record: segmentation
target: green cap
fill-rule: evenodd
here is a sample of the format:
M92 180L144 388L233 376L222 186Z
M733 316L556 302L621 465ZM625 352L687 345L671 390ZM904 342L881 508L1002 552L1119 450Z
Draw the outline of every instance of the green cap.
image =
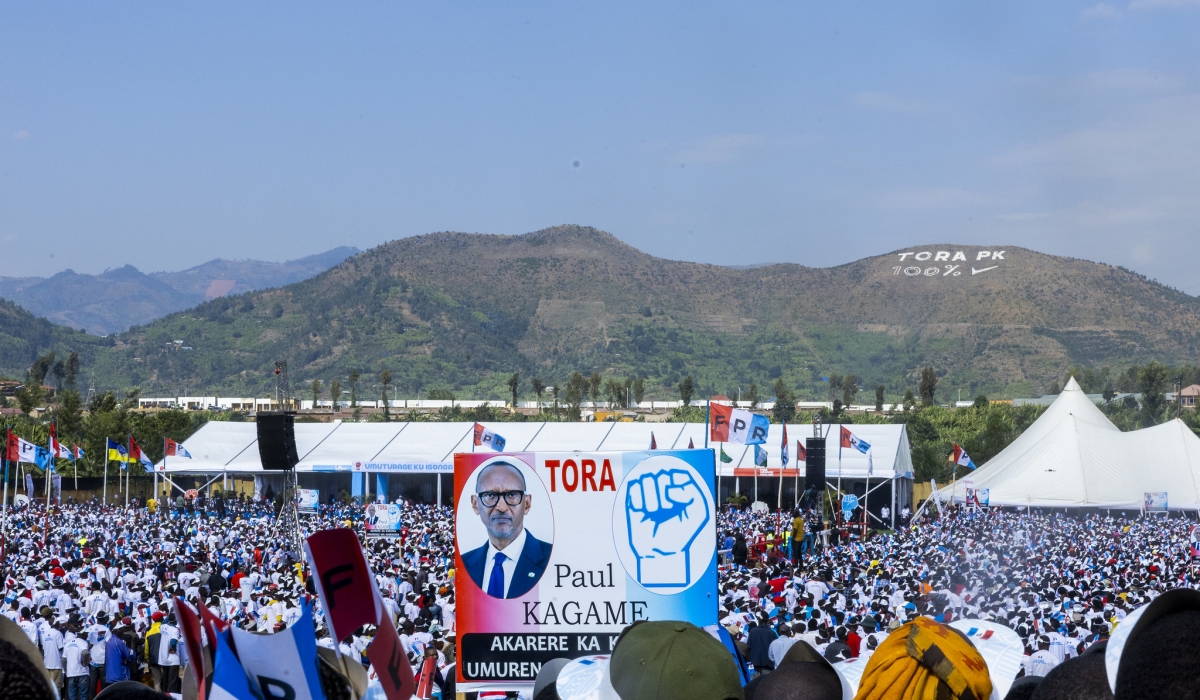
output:
M681 621L638 622L624 631L611 655L610 679L621 700L742 700L744 696L739 673L732 656L722 643L703 630L690 623Z

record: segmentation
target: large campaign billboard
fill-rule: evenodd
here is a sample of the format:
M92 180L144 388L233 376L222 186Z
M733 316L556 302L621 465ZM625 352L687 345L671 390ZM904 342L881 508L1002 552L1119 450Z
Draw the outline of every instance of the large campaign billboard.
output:
M622 629L638 620L685 620L701 626L717 623L716 505L714 456L712 450L660 450L631 452L475 453L455 454L457 674L463 689L531 685L543 663L552 659L610 653Z

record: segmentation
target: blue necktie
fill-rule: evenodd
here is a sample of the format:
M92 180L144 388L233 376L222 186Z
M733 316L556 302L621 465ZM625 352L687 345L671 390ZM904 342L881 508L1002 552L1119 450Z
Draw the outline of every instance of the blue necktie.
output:
M505 586L504 572L502 565L507 558L502 552L496 552L494 559L494 563L487 589L487 595L498 598L504 598Z

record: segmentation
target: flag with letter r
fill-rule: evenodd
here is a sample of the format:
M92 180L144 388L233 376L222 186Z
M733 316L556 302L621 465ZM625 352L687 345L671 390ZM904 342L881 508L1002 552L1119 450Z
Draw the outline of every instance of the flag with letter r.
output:
M344 528L322 530L306 538L305 547L309 561L315 573L316 588L330 628L336 641L341 641L363 625L375 625L383 615L382 601L376 589L374 578L366 561L360 544L354 531Z

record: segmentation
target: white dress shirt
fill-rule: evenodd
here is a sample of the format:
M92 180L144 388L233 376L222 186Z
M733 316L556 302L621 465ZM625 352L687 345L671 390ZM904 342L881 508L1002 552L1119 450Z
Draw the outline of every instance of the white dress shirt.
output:
M489 541L481 586L486 593L495 563L495 555L502 552L505 556L502 566L504 578L504 592L506 597L511 585L517 561L523 550L527 536L527 532L523 527L521 533L502 550L499 550Z

